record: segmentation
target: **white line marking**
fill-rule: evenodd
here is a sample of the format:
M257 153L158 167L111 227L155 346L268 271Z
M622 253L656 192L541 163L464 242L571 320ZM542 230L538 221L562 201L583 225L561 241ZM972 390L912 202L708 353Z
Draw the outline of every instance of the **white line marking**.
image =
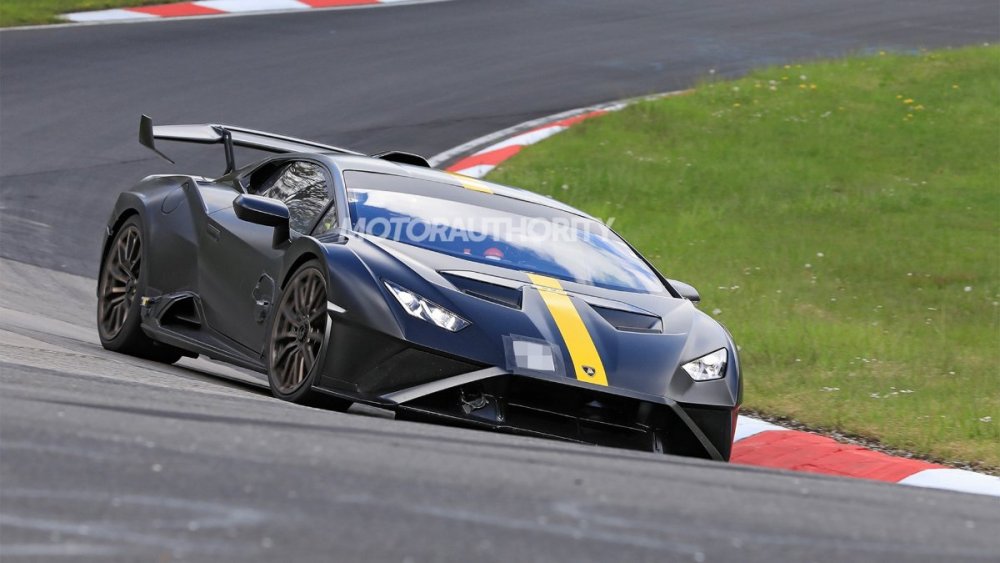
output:
M109 22L123 20L152 20L161 19L157 16L123 9L112 9L96 11L71 13L63 16L71 21L80 23L93 22Z
M760 420L744 416L739 416L738 419L736 432L734 438L734 443L766 431L786 431L786 428Z
M474 178L482 178L492 170L495 168L495 165L485 164L477 165L460 170L454 171L455 173Z
M511 146L526 146L534 144L551 136L561 132L568 128L564 126L554 126L550 127L545 127L520 134L490 146L477 152L477 154L499 150Z
M921 471L903 479L899 483L913 486L948 490L975 494L988 495L1000 497L1000 477L982 474L966 470L947 468L940 469L929 469Z
M293 0L202 0L194 3L197 5L230 13L272 11L299 10L310 9L309 5Z

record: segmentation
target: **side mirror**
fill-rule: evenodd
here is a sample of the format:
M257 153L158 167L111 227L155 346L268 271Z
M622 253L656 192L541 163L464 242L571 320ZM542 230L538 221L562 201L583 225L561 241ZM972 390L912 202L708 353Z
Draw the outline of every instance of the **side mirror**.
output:
M290 239L289 225L290 216L288 208L283 202L267 197L245 194L241 194L234 200L233 205L236 216L241 220L260 225L274 227L273 247L277 247Z
M679 293L681 297L690 301L696 304L700 302L700 294L693 286L676 280L668 280L671 286Z
M287 206L283 203L274 199L254 195L242 194L235 199L233 206L237 217L242 220L261 225L276 227L289 224L289 212Z

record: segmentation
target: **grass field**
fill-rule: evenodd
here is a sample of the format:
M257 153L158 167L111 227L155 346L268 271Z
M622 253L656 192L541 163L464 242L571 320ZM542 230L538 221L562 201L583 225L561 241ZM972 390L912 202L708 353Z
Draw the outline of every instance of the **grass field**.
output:
M0 27L5 27L64 22L56 17L63 13L156 4L170 3L170 0L2 0L0 4Z
M602 218L615 217L614 227L651 259L665 275L691 283L702 292L702 308L727 325L741 347L746 377L745 406L768 414L791 417L809 425L873 438L889 446L948 460L972 462L993 470L1000 467L1000 49L993 46L905 55L886 54L764 69L738 80L701 83L693 94L633 105L623 111L589 121L526 150L493 172L490 179L546 193Z

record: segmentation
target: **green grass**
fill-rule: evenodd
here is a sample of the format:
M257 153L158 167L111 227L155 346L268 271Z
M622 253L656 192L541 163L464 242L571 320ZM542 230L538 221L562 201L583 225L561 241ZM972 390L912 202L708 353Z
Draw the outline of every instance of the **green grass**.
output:
M701 83L693 94L644 103L584 123L523 152L490 174L490 179L546 193L602 218L615 217L614 227L650 258L665 275L691 283L702 292L702 308L727 325L741 347L746 379L745 406L770 414L788 416L815 427L833 429L876 439L887 445L939 458L1000 466L1000 48L985 47L907 55L883 55L764 69L736 81Z
M156 4L170 3L170 0L1 0L0 5L0 27L5 27L40 24L66 22L56 16L60 14L75 12Z

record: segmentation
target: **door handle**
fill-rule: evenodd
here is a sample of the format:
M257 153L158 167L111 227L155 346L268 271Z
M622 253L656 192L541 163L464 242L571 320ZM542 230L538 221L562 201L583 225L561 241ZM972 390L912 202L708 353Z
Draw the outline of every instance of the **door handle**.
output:
M220 231L218 227L212 224L208 224L206 229L208 234L211 239L215 241L219 241L220 235Z

